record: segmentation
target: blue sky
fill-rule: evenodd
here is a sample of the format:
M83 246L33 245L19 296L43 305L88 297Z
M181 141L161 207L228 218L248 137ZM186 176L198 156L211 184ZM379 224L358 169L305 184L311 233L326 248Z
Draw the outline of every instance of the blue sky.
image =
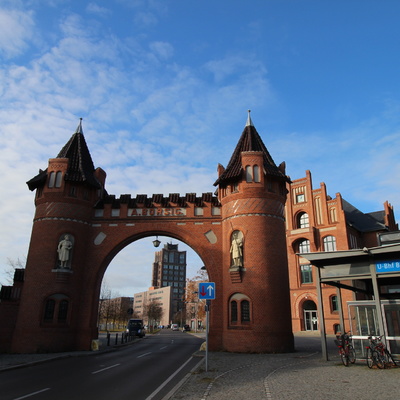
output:
M285 162L291 179L300 179L311 169L315 189L324 181L330 196L340 192L344 198L364 212L381 210L386 199L394 205L397 218L400 222L399 158L400 130L400 2L396 0L256 0L252 1L128 0L89 1L59 0L1 0L0 7L0 167L3 188L0 200L0 271L8 268L7 259L23 258L27 254L34 210L34 196L24 183L46 167L48 159L56 156L75 130L81 116L85 136L95 165L107 171L107 191L112 194L199 193L214 191L217 163L227 164L246 122L247 109L251 109L253 122L276 163ZM148 240L136 243L119 254L107 271L107 284L123 296L149 287L154 249ZM188 260L192 271L201 266L201 260L194 255Z

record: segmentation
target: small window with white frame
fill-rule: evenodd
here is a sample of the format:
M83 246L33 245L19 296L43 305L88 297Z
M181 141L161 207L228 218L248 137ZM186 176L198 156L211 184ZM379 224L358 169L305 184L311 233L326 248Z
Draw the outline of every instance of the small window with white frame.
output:
M304 193L300 193L296 195L296 203L301 203L305 202L305 195Z

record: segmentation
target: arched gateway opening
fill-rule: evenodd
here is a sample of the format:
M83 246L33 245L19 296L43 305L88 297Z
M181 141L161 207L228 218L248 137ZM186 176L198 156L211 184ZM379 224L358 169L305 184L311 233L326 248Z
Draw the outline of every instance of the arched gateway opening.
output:
M216 183L217 193L185 194L122 195L118 197L108 194L105 187L106 173L100 168L95 168L80 125L55 159L50 159L46 169L27 182L29 188L36 191L35 202L36 207L23 287L14 325L10 329L8 340L11 352L27 352L89 350L93 339L97 338L97 311L102 278L111 261L124 247L142 238L160 236L168 236L184 242L198 254L207 270L210 282L215 282L216 298L212 303L210 317L209 350L224 350L238 352L284 352L293 350L284 219L287 178L284 165L276 166L249 117L244 130L226 168L219 164Z
M174 238L162 236L152 237L151 236L131 243L118 253L108 266L103 277L100 295L99 320L99 330L123 329L129 318L139 318L144 320L145 325L161 325L165 326L175 323L182 327L186 324L191 326L193 331L205 325L204 301L198 301L198 280L208 281L208 275L201 259L187 244ZM155 320L153 312L149 318L148 311L152 301L161 308L162 312ZM136 297L133 304L130 300L132 296ZM110 301L118 297L120 301ZM152 243L156 241L157 247Z

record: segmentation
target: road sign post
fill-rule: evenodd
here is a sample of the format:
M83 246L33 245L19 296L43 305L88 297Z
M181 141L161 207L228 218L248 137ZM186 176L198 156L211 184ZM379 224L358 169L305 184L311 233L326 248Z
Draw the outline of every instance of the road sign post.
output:
M200 282L199 285L198 292L199 296L199 300L206 300L206 346L205 369L208 373L208 345L209 323L209 313L211 304L211 300L215 299L215 282Z

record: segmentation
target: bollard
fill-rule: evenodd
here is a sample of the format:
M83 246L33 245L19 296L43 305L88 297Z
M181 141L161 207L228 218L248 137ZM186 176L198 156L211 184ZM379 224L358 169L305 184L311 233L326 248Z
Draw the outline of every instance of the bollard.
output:
M107 332L107 346L110 346L110 334L111 333Z
M115 344L116 346L118 343L118 333L116 333Z

